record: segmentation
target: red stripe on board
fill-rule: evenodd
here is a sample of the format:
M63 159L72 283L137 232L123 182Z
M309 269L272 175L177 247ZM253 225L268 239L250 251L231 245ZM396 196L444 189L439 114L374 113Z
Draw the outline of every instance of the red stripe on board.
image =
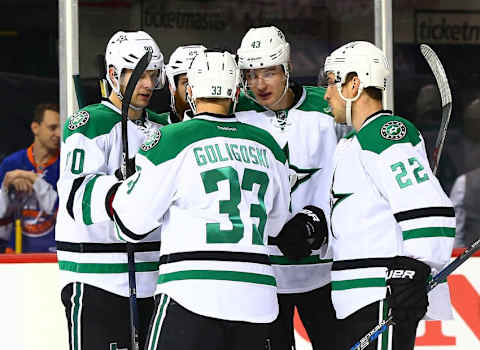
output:
M462 254L465 250L467 248L455 248L452 253L452 257L457 257ZM480 257L480 250L476 252L471 256L477 257Z
M57 257L56 253L23 253L21 254L0 254L0 263L57 263Z
M0 254L0 263L57 263L57 258L56 253L24 253L20 254ZM457 248L453 250L452 257L457 257L465 251L465 248ZM480 257L480 251L478 251L472 256Z

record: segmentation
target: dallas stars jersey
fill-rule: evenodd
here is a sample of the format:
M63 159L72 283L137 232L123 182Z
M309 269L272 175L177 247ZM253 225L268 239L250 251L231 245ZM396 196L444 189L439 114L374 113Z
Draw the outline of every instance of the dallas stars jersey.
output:
M335 156L335 167L332 194L331 224L332 228L334 261L332 268L332 299L338 318L343 319L361 308L386 297L386 265L391 257L399 255L415 258L431 266L433 276L449 262L455 233L455 215L450 201L430 169L422 137L413 124L406 120L382 111L368 118L358 133L352 133L338 144ZM450 314L448 287L445 282L429 293L430 306L426 316L433 318L448 318Z
M198 114L192 120L167 126L153 135L143 144L136 161L139 171L123 183L118 189L113 204L119 237L133 242L148 236L150 231L162 225L162 239L158 285L156 293L165 293L190 311L205 316L227 320L265 323L273 321L278 313L275 278L269 261L266 243L268 235L276 236L288 216L289 194L288 172L285 155L272 137L263 130L239 122L235 116L220 116L213 114Z
M240 121L259 127L269 132L284 150L287 155L291 171L292 186L291 201L292 216L308 205L314 205L322 209L328 218L330 210L329 198L333 161L333 156L337 142L333 118L325 113L327 105L323 98L325 90L319 87L302 87L295 84L292 88L296 96L296 102L293 107L285 111L273 112L262 107L242 94L237 107L237 114ZM330 282L331 254L326 245L315 251L308 257L299 261L289 260L281 252L277 246L271 245L270 249L271 259L277 279L279 293L297 293L306 292L324 286Z
M108 101L102 103L85 107L66 120L64 127L61 154L60 177L57 185L59 198L59 208L56 226L57 254L61 275L62 286L74 281L83 282L122 296L129 296L126 245L119 244L114 233L113 224L105 212L105 197L109 188L118 181L114 173L122 164L121 111ZM160 236L159 232L155 232L135 247L137 293L138 297L145 297L154 295L158 270L159 244ZM163 120L150 111L146 111L145 125L142 130L129 120L128 124L129 158L133 157L145 138L145 132L150 132L163 124Z

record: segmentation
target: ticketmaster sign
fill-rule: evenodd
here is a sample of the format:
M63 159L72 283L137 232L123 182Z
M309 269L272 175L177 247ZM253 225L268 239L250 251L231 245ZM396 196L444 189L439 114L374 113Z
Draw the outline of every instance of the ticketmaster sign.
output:
M416 29L415 35L417 43L448 44L480 44L480 12L470 11L419 11L415 12Z

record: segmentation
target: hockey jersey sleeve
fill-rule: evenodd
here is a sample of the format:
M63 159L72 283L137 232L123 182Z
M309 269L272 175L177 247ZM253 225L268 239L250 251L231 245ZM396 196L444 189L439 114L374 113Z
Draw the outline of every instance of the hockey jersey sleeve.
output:
M118 238L124 241L135 242L144 238L152 231L160 226L162 222L162 217L170 206L176 192L176 178L182 159L182 154L163 162L157 163L150 158L155 158L155 151L150 152L146 151L136 156L136 161L137 172L122 183L116 192L112 205L114 212L115 228ZM159 147L162 148L163 142ZM148 145L149 139L146 142Z
M277 189L276 194L273 200L273 204L271 212L270 211L265 229L265 235L267 236L276 237L281 230L283 226L290 216L290 186L288 162L283 163L279 162L275 162L275 176L273 179L275 186Z
M401 233L398 241L391 244L398 244L403 256L408 256L423 261L432 267L432 273L438 272L449 261L455 235L455 216L452 204L430 169L423 144L423 140L417 129L408 130L410 140L384 140L371 147L367 147L361 154L361 161L366 172L383 198L388 202Z
M111 220L106 211L105 201L106 195L109 190L118 180L114 174L115 170L120 167L121 151L121 143L119 123L105 126L102 120L96 123L94 118L90 117L82 126L78 121L80 112L66 121L61 149L61 155L60 176L57 185L59 197L64 199L61 204L66 206L67 212L75 221L87 225L103 222ZM141 131L137 129L133 123L128 121L129 157L133 157L145 137ZM77 124L73 124L75 129L69 130L67 126L72 125L71 119L77 117ZM78 129L75 125L81 125Z

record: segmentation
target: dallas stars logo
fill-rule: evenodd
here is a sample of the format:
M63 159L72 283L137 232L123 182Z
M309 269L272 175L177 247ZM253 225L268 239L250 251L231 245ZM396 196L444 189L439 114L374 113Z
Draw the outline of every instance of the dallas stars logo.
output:
M297 189L299 185L309 180L314 173L315 173L322 168L301 169L291 164L290 163L289 168L295 172L290 174L290 181L291 191L292 193ZM287 158L288 160L289 158L289 153L288 142L283 149L284 152Z
M155 129L151 131L150 131L145 141L140 147L145 152L151 149L157 145L160 140L161 136L161 133L159 129Z
M381 136L386 139L391 140L400 140L405 137L407 133L407 129L404 123L403 123L399 121L389 121L383 125L381 129Z
M86 111L78 111L78 112L74 114L69 118L68 123L68 129L73 131L74 130L88 123L89 117L90 117L88 112Z

